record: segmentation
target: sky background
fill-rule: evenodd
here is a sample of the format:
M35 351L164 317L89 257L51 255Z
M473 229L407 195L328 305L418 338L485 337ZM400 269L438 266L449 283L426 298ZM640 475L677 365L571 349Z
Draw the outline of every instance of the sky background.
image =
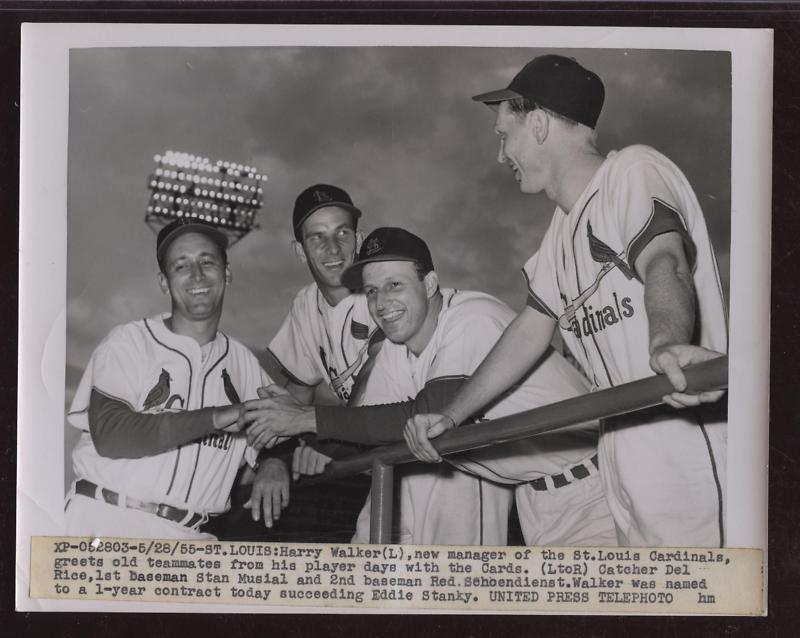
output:
M155 235L143 222L154 155L170 149L253 165L268 176L257 228L229 251L234 281L226 296L222 328L257 351L264 349L286 314L294 295L311 277L290 251L292 206L298 193L312 183L325 182L344 187L364 213L360 224L365 233L381 225L401 225L427 240L443 286L486 291L520 310L526 297L520 266L536 251L554 207L543 195L522 195L508 167L498 164L493 112L469 98L475 94L504 86L530 58L549 51L569 55L597 73L606 85L606 102L597 127L601 152L637 143L649 144L669 156L688 176L704 209L727 292L729 267L731 74L729 54L722 52L500 48L175 48L73 49L70 58L67 315L67 402L95 346L116 325L169 309L156 281Z

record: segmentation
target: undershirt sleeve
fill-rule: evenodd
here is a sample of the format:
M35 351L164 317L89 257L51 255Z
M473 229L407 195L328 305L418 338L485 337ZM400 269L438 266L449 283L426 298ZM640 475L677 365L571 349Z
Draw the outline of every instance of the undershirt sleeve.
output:
M389 404L356 407L320 406L315 407L318 441L335 440L372 446L384 445L403 441L403 430L407 420L415 414L440 412L446 406L466 380L466 377L449 377L430 380L414 400Z
M216 432L213 423L213 407L189 411L167 412L156 414L144 414L136 412L123 402L109 397L93 388L91 393L89 409L89 425L91 437L97 451L101 456L116 459L126 458L131 459L151 456L172 450L185 443L193 441L207 434Z

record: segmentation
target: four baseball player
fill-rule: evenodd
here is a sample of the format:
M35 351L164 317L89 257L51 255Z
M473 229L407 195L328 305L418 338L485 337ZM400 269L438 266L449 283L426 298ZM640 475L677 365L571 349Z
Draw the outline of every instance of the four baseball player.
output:
M441 288L425 241L400 228L378 228L363 243L356 225L361 213L343 189L319 183L298 195L293 216L294 252L309 266L314 282L301 290L269 350L289 381L285 390L274 385L242 345L216 330L229 273L223 235L209 226L176 222L159 233L157 244L161 287L172 300L172 313L117 327L94 352L68 418L85 432L72 454L77 478L67 506L67 534L198 537L202 520L225 509L236 470L244 458L255 465L257 451L289 436L312 432L319 438L375 445L404 439L423 464L401 469L397 542L449 544L506 544L512 487L525 540L529 544L596 545L723 546L725 542L726 423L720 393L687 394L683 368L727 351L727 323L716 263L701 209L687 179L671 161L650 147L633 146L602 156L597 149L595 129L605 98L601 79L571 58L547 54L533 59L502 89L474 97L495 110L500 162L509 165L523 193L544 193L557 206L542 243L523 269L528 282L528 306L518 315L488 294ZM675 388L661 407L552 434L441 459L429 440L467 421L484 421L557 401L594 389L611 387L655 374L664 372ZM265 458L258 469L249 506L271 523L288 501L288 476L279 459ZM294 453L294 474L319 472L334 453L301 444ZM549 346L557 329L583 376ZM357 521L354 542L368 541L368 504Z

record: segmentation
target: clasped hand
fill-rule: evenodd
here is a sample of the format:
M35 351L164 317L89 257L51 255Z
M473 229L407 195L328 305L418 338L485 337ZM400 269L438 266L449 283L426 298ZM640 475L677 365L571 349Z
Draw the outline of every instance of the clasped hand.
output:
M244 410L240 413L237 425L240 431L244 431L247 437L248 444L257 450L264 448L270 448L292 436L305 432L307 419L313 412L313 408L300 404L284 389L276 385L272 385L267 387L258 389L259 398L244 403Z

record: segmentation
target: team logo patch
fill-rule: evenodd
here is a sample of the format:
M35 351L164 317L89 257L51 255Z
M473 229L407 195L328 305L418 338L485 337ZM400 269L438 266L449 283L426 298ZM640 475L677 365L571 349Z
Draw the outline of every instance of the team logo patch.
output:
M373 255L379 252L383 249L383 245L377 237L372 237L367 244L365 250L366 255L369 256Z
M315 190L313 193L313 198L317 204L333 201L332 196L327 192L323 190Z

